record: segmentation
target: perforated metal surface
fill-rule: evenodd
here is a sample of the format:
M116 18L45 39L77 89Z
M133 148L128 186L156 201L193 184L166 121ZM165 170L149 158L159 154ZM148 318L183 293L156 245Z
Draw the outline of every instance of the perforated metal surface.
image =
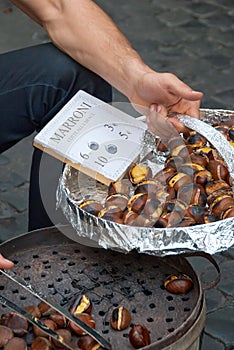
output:
M142 323L150 330L152 343L155 343L155 349L160 349L160 343L171 343L191 326L198 314L200 308L201 298L200 284L194 271L186 259L176 256L162 258L136 253L126 255L116 252L83 246L68 239L55 228L32 232L2 244L1 252L15 261L14 271L45 294L54 296L61 305L67 307L74 294L85 293L91 298L93 305L93 315L96 322L96 329L108 340L113 344L113 349L132 349L128 339L129 328L121 332L112 330L110 326L110 316L113 308L121 305L127 307L132 316L132 324ZM194 282L194 288L185 296L172 295L163 288L163 280L171 273L179 273L177 271L189 274ZM1 294L23 306L32 304L36 305L39 301L5 277L1 275L0 286ZM0 313L6 312L6 308L1 306ZM32 335L28 334L28 343L31 343Z

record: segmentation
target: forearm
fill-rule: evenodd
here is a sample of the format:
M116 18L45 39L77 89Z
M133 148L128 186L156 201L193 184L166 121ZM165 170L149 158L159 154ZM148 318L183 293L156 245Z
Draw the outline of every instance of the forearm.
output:
M37 20L45 29L54 44L84 66L95 72L128 97L131 98L133 87L137 76L149 69L142 61L140 57L117 27L106 13L92 1L88 0L57 0L54 2L45 1L44 7L48 9L45 12L35 9ZM34 9L30 9L26 8L27 12L35 19ZM14 1L17 6L27 3L27 0L22 1ZM31 1L30 7L34 6ZM132 76L134 72L135 76Z

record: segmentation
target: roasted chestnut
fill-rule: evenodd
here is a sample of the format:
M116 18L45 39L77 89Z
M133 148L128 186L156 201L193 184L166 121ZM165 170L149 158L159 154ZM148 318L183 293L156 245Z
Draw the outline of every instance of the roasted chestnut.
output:
M217 180L215 181L209 181L205 186L205 190L208 196L211 194L214 194L215 191L225 190L229 190L231 189L228 183L222 180Z
M134 194L145 193L149 196L154 196L157 192L158 191L163 187L161 183L154 179L149 179L144 181L143 181L137 185L135 189Z
M226 211L228 209L234 207L234 198L233 198L229 196L221 196L223 197L218 197L214 200L210 206L210 209L212 213L220 218L221 218L222 213Z
M228 177L229 173L228 169L226 165L220 162L213 160L211 160L208 165L207 168L210 172L211 173L214 180L222 180L226 181Z
M28 305L30 306L25 306L24 309L26 311L32 315L33 316L39 319L40 317L41 319L41 313L39 307L34 305Z
M50 341L47 338L43 337L36 337L33 341L31 345L30 350L52 350L52 345Z
M28 325L28 321L22 316L14 312L10 312L10 313L3 314L1 318L1 324L8 327L9 328L13 331L14 335L21 337L25 335L27 333L29 324Z
M22 338L18 337L15 337L10 340L9 341L4 347L4 350L27 350L27 345L26 341Z
M123 179L123 180L118 181L114 182L111 182L108 188L108 195L112 195L118 193L120 193L128 196L130 192L130 186L129 181L127 181Z
M205 206L207 201L207 197L205 193L203 188L200 185L192 183L188 183L190 184L186 184L179 188L177 198L178 198L182 201L188 205L192 204L196 205Z
M185 218L180 222L177 225L177 227L188 227L193 226L197 224L195 220L192 218L183 217Z
M196 172L194 175L194 183L196 183L204 186L206 183L212 181L212 174L207 170L203 170Z
M222 212L222 216L221 217L222 219L226 219L229 218L234 217L234 207L232 207L226 210L227 211Z
M107 197L105 201L105 205L106 207L113 206L113 205L119 207L123 212L127 206L127 205L129 198L129 197L123 194L117 193L119 194L114 194Z
M190 159L192 163L198 164L204 167L205 169L209 161L208 157L204 154L200 154L193 152L194 153L190 154Z
M98 216L99 212L101 211L103 207L101 203L95 200L88 200L79 204L79 207L83 210L93 215Z
M171 157L179 157L183 159L184 161L188 161L189 158L191 153L192 153L192 149L191 146L186 146L185 144L181 144L183 145L180 145L171 150Z
M50 329L54 331L58 328L56 323L53 320L49 319L42 319L41 322L45 327ZM39 328L35 325L33 325L33 332L36 337L43 337L48 338L49 336Z
M0 348L4 347L8 342L8 341L14 337L14 334L12 330L8 327L1 325L0 326Z
M43 301L41 301L40 303L39 301L38 307L40 311L42 316L46 316L50 315L50 314L55 312L55 311L50 305ZM56 302L55 298L52 297L51 299Z
M129 210L125 212L123 218L125 226L126 225L134 226L134 224L138 216L138 214L137 213L132 211L133 210Z
M169 179L175 174L175 169L173 168L168 167L164 168L156 173L154 177L155 180L158 181L164 185L166 185Z
M84 350L98 350L101 346L100 344L95 341L92 337L88 335L85 335L80 337L77 344L79 348L79 349Z
M143 325L137 324L132 327L129 333L129 340L133 347L137 349L139 349L146 346L151 344L151 339L150 334L147 328Z
M49 316L51 320L53 320L56 324L57 326L61 328L65 328L67 323L67 321L65 317L66 316L60 315L62 314L55 312L57 313L54 313Z
M181 273L176 275L172 274L165 279L164 282L164 286L167 291L173 294L187 294L193 288L193 284L194 285L192 280L191 277L185 274Z
M129 311L124 307L120 306L120 307L115 308L112 312L110 323L112 328L116 330L122 330L126 329L129 325L131 321L131 315Z
M68 343L70 343L72 338L72 336L70 330L66 329L58 329L54 332L61 337ZM58 341L52 338L52 343L55 347L59 349L64 350L64 348L63 344L62 344Z
M200 148L205 146L207 142L206 138L203 136L202 136L195 131L190 134L190 135L187 139L187 143L193 148Z
M234 141L234 125L233 125L229 128L229 132L228 133L231 141Z
M148 197L148 194L146 193L137 193L130 198L128 202L128 209L137 213L140 213L144 207Z
M230 140L229 131L229 127L226 125L215 125L214 128L218 131L228 140Z
M203 224L204 222L205 208L203 206L197 205L189 205L186 210L185 215L185 217L190 217L194 219L197 224Z
M155 218L160 216L162 212L163 209L160 201L156 198L148 198L146 202L144 207L143 212L146 217L150 217L151 216L155 217Z
M76 316L77 314L84 313L91 313L92 309L92 303L90 299L87 295L83 294L76 296L72 298L70 309L69 307L69 312L74 315Z
M109 206L111 207L106 207L101 210L98 215L98 217L103 219L113 221L117 223L123 223L123 218L122 220L123 214L123 212L119 207L115 206Z
M147 165L146 164L138 163L139 164L134 164L130 167L129 172L129 178L132 184L135 185L136 185L145 180L152 177L152 172L151 168Z
M79 319L85 323L90 327L94 329L95 327L95 322L93 317L89 314L85 313L80 313L82 314L76 314L76 318L78 318ZM70 321L69 321L68 325L71 330L78 335L84 335L87 333L83 330L77 325L74 322Z
M176 190L176 193L181 186L192 182L192 178L188 175L181 172L177 173L170 179L168 183L170 187L174 188L175 192Z

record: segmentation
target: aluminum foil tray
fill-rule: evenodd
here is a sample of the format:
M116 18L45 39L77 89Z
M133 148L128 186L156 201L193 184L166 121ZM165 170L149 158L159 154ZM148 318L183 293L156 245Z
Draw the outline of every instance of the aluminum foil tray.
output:
M69 238L80 243L119 251L127 253L133 250L137 250L138 252L161 256L181 253L189 251L204 251L211 254L226 250L234 244L234 218L225 219L208 224L197 225L188 227L158 229L160 228L138 227L130 226L119 224L99 218L90 214L79 208L79 204L82 200L106 198L107 192L107 187L99 183L67 165L66 165L58 185L57 196L57 203L72 226L74 230L69 234ZM207 124L223 123L232 125L234 122L234 111L215 109L201 109L201 120ZM214 136L214 143L217 149L223 149L220 153L226 161L230 158L230 164L227 164L230 170L230 174L233 180L233 174L232 170L234 157L230 157L230 148L226 155L224 150L221 140ZM155 173L163 167L163 163L165 159L161 154L155 154L153 160L149 159L150 165L153 166ZM142 158L144 158L147 152L146 148L152 149L150 143L152 138L147 134L144 143ZM208 140L212 142L212 132Z

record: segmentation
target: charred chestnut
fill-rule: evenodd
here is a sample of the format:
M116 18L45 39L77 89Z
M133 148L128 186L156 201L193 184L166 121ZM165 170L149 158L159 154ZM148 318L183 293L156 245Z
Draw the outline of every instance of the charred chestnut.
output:
M203 188L199 185L191 183L190 184L186 184L183 186L179 188L177 197L182 201L188 205L191 204L196 205L205 206L207 201L206 199L206 195Z
M200 154L193 152L194 153L190 154L190 158L192 163L198 164L205 168L206 168L207 165L209 161L208 157L204 154Z
M145 180L152 177L152 171L150 167L145 164L139 163L131 166L129 170L129 178L132 184L135 185L136 185Z
M129 325L131 321L131 315L129 311L124 307L120 306L121 307L115 308L112 312L111 319L110 323L112 328L116 330L122 330L126 329Z
M206 183L212 181L212 174L207 170L201 170L194 174L194 182L196 183L204 186Z
M167 277L164 281L164 286L166 290L170 293L175 294L187 294L192 289L194 284L193 283L192 279L187 275L182 273L183 274L179 274L175 275L173 274Z
M203 224L204 222L205 208L203 206L197 205L189 205L185 213L185 217L190 217L194 219L197 224Z
M151 339L150 334L147 328L143 325L137 324L139 325L134 325L131 329L129 333L129 340L133 347L137 349L139 349L146 346L151 344Z
M92 309L92 303L90 299L87 295L83 294L74 297L71 302L71 307L70 305L69 311L70 313L76 316L77 314L84 313L91 313Z
M95 200L88 200L79 204L80 209L81 209L93 215L98 216L99 212L101 211L103 207L101 203Z
M190 135L187 139L188 144L193 148L200 148L205 146L207 142L206 138L203 136L202 136L196 132L195 131L190 134Z
M134 194L145 193L149 196L155 195L159 189L160 190L162 188L162 184L157 181L158 180L153 179L149 179L144 181L143 181L137 185L135 189Z

